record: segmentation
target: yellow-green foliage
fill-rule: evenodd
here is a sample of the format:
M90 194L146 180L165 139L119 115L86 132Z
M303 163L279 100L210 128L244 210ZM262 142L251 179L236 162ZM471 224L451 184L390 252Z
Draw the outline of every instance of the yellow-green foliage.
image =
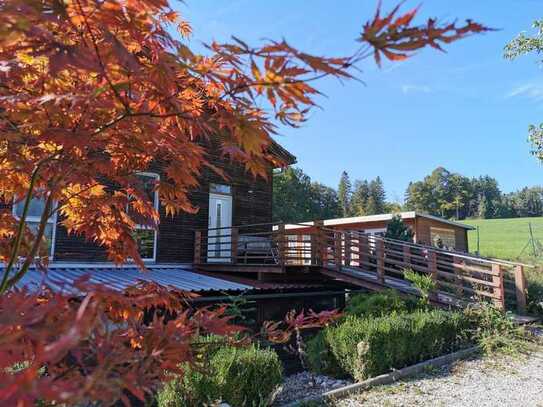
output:
M360 317L377 317L391 314L392 313L402 313L412 311L417 308L416 302L412 299L406 299L401 297L396 290L389 289L379 293L365 294L357 294L351 297L346 307L345 312L346 314Z

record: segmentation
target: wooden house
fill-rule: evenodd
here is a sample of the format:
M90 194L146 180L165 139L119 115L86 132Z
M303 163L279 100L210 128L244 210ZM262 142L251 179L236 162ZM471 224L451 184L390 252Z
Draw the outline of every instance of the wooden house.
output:
M216 154L210 156L212 163L224 171L225 179L211 171L203 172L198 188L192 190L192 202L200 209L194 214L184 213L167 217L151 185L164 174L158 161L146 172L137 175L160 214L160 222L157 228L137 227L138 249L149 271L143 275L132 263L118 268L107 263L105 251L99 246L68 233L56 219L51 219L47 229L52 261L45 277L35 268L20 281L20 285L48 283L53 286L66 285L85 274L89 274L92 280L120 290L140 278L199 293L198 302L223 301L233 294L244 294L257 321L280 318L293 307L317 310L340 307L344 302L346 293L358 290L380 290L387 287L412 294L418 293L404 277L405 269L430 274L438 287L432 301L443 305L460 304L476 295L486 297L503 307L513 303L521 310L525 305L525 285L522 265L491 259L482 259L468 254L467 232L470 226L415 212L404 212L399 215L414 230L415 243L392 241L383 237L390 214L373 216L311 221L295 225L272 222L272 167L268 168L268 178L253 178L243 167ZM292 164L296 158L274 142L269 152ZM28 219L29 226L38 219L44 205L36 200L31 206ZM16 217L22 208L16 205L4 205L4 210L12 210Z
M452 251L469 252L468 243L468 231L474 229L474 227L458 222L445 219L431 215L412 211L393 214L383 214L342 218L328 219L323 221L323 226L331 229L349 231L358 231L369 235L384 236L387 229L388 224L394 216L400 216L403 222L410 227L414 234L414 242L422 245L431 246L448 249ZM298 225L286 225L290 229L296 229L303 228L303 224L312 225L314 222L304 222Z

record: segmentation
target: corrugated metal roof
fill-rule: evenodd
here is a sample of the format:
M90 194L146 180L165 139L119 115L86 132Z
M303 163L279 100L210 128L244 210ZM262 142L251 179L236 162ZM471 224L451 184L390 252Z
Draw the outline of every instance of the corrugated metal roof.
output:
M142 272L138 267L133 265L117 267L110 265L72 264L53 264L49 266L46 274L36 269L32 269L18 282L17 287L26 286L31 289L45 283L53 289L63 288L69 290L74 281L86 275L90 276L90 282L104 285L118 290L122 290L140 280L155 282L162 285L174 287L181 290L194 292L211 291L240 291L252 289L252 286L229 281L223 279L195 273L191 265L186 264L178 265L147 265L148 271Z

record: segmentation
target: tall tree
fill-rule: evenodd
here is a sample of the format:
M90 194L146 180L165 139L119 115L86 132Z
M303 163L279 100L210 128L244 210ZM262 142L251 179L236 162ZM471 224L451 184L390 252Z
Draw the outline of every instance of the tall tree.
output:
M367 215L381 214L385 212L386 198L386 194L383 182L379 176L370 182L369 187L369 195L367 207Z
M312 217L308 219L316 220L333 219L341 216L341 209L337 193L334 189L317 182L312 182L311 186L312 200L311 198L312 210Z
M341 175L338 187L338 197L340 205L342 216L345 217L351 216L351 209L352 187L350 178L347 172L343 171Z
M273 191L273 217L274 221L279 221L293 223L323 219L339 218L342 214L337 194L334 189L317 182L312 182L310 177L304 173L302 169L294 167L289 168L274 176Z
M351 208L353 216L363 216L367 214L367 207L370 194L369 188L369 184L367 180L356 180L354 184L353 194L352 195Z
M280 173L275 175L273 179L273 200L272 204L274 221L278 221L294 223L310 220L314 217L312 202L313 196L310 177L303 172L300 168L290 167Z

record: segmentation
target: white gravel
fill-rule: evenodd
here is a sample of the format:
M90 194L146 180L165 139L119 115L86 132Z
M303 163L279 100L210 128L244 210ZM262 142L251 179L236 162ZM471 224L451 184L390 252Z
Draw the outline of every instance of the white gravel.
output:
M390 385L377 387L346 399L338 400L331 404L338 407L369 406L403 406L463 406L489 407L501 406L543 407L543 348L527 356L487 358L474 360L462 361L425 374L415 378Z

